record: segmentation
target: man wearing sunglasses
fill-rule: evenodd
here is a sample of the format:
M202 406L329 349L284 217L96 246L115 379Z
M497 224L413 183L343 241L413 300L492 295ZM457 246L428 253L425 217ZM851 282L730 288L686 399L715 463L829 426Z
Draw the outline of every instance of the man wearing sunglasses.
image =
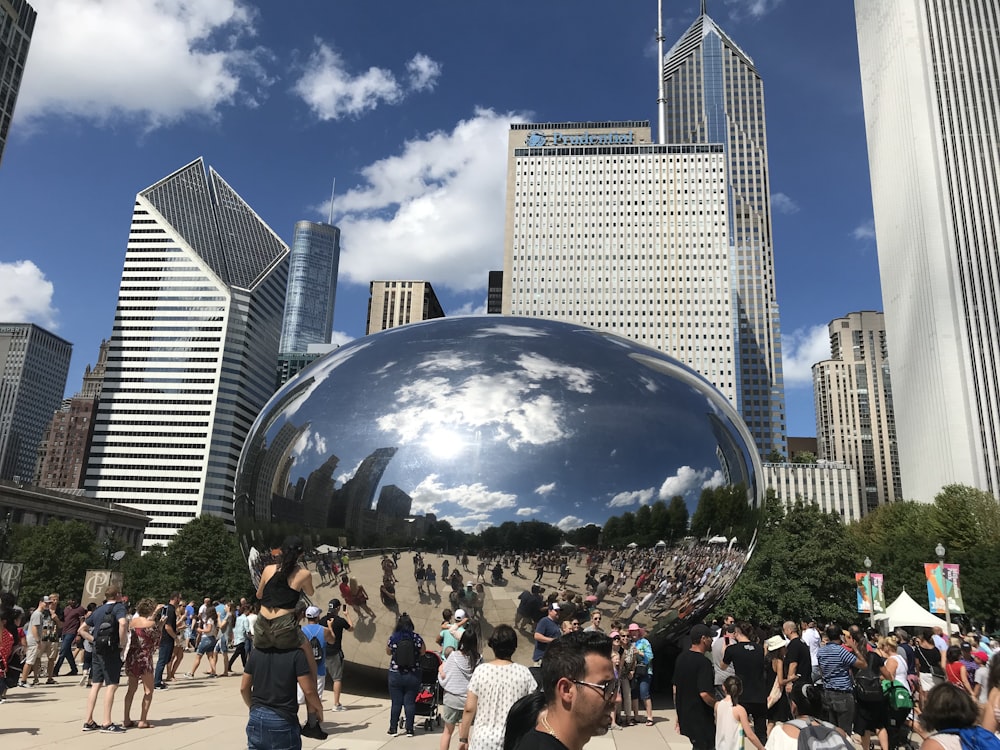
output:
M568 634L550 644L541 663L541 682L546 705L539 715L535 729L525 734L516 746L516 750L581 750L592 737L605 734L611 723L610 711L618 694L619 684L615 678L611 658L611 640L607 635L597 632L576 631Z

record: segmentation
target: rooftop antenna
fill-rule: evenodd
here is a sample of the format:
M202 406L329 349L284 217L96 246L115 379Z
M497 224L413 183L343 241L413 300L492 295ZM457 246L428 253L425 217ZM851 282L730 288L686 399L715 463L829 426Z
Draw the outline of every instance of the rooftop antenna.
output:
M707 14L706 3L707 5L707 0L701 0L701 15L705 15Z
M658 49L657 62L658 90L658 144L665 144L665 128L666 108L665 85L663 72L664 45L662 0L658 0L658 17L657 40ZM704 8L704 0L702 0L702 7Z
M336 182L336 178L334 178L331 193L329 216L328 224L333 225L333 210L335 190Z

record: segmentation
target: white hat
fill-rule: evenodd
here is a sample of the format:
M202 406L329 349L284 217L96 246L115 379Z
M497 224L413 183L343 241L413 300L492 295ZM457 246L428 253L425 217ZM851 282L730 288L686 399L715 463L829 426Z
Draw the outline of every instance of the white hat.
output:
M765 647L767 652L775 651L783 647L788 645L790 641L779 635L775 635L767 639L765 643Z
M321 616L321 611L319 607L314 606L310 606L306 609L305 614L307 619L317 619Z
M465 619L466 613L463 609L459 609L455 611L454 616L456 621L460 620Z

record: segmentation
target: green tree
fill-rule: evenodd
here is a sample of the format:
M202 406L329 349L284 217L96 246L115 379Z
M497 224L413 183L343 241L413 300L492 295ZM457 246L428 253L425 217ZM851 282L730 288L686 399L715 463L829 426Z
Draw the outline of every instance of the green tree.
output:
M60 593L64 598L81 595L87 569L102 567L103 561L91 526L79 521L50 521L44 526L20 526L12 528L11 541L11 559L24 563L19 600L23 605L34 606L41 596L54 592Z
M181 590L185 595L236 598L253 595L250 576L234 535L230 533L221 519L210 516L201 516L190 521L175 534L165 553L166 568L173 588Z
M685 500L681 495L676 495L671 498L667 513L668 515L668 528L667 533L668 537L676 541L681 539L687 535L688 531L689 512Z
M657 541L652 525L652 513L651 508L647 505L641 505L636 512L635 517L635 541L642 546L650 546Z
M661 500L658 500L651 505L651 537L656 540L661 539L666 539L671 535L670 522L670 517L665 503Z
M785 463L786 459L785 455L775 448L772 448L765 457L764 460L767 463Z
M166 603L169 594L178 589L175 577L170 574L166 553L166 548L160 545L154 545L142 555L132 549L127 549L126 554L120 564L126 591L132 601L148 597ZM201 593L194 590L193 594Z
M801 451L794 454L791 458L791 463L804 464L816 464L818 460L816 454L810 451Z
M583 546L589 549L597 547L600 538L601 528L593 523L588 525L572 530L566 534L567 541L577 546Z

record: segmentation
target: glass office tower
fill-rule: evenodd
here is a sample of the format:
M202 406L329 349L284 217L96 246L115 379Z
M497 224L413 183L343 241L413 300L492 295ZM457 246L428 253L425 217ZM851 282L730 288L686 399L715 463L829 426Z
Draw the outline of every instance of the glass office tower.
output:
M289 273L280 346L281 353L306 353L310 344L329 344L331 340L340 252L340 230L331 224L300 221L295 226L289 265Z

